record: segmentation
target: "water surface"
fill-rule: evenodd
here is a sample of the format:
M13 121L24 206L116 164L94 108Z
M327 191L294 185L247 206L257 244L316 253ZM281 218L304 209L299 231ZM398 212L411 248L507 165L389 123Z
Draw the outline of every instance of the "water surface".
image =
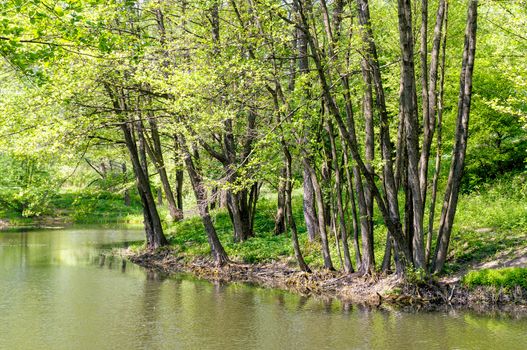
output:
M141 230L93 228L70 228L61 230L0 233L0 349L527 349L527 319L520 319L484 317L465 312L421 313L386 312L337 302L303 298L286 292L262 289L239 284L220 285L194 279L183 275L170 278L115 259L104 258L101 254L110 244L120 245L143 238Z

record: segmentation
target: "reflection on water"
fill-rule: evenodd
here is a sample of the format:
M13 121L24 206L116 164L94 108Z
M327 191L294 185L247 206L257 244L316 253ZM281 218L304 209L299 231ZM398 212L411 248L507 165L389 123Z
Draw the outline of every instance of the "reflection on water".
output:
M238 284L224 285L195 280L187 276L168 277L157 272L146 271L122 260L102 254L111 244L120 245L143 238L139 230L68 229L45 231L0 233L0 349L297 349L476 349L480 348L527 349L527 320L483 317L461 312L413 314L381 311L367 307L342 303L332 300L320 301L279 291L261 289Z

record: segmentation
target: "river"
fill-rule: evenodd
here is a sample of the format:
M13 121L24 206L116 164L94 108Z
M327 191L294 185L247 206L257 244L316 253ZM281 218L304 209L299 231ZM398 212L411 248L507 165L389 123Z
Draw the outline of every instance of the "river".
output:
M182 275L168 277L113 258L104 258L101 254L112 245L123 246L128 242L143 238L142 231L132 229L74 228L20 232L0 232L0 349L369 349L527 349L527 319L516 319L504 316L480 316L472 313L456 311L427 313L386 312L359 306L300 297L290 293L238 284L219 285Z

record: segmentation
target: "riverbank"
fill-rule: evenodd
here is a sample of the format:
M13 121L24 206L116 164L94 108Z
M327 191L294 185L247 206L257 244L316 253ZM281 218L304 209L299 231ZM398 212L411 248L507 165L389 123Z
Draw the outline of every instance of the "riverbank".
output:
M0 230L15 229L50 228L65 227L75 224L141 224L143 219L141 206L138 199L132 196L129 205L126 205L122 197L106 191L70 191L54 195L36 212L26 211L24 206L17 202L6 204L0 207ZM161 208L161 213L164 214L165 208ZM0 196L0 205L4 204Z
M140 243L126 253L131 260L145 267L154 268L170 273L188 272L206 279L255 283L267 287L285 289L302 294L320 295L376 305L383 304L420 305L427 308L436 308L450 305L484 310L498 308L523 309L526 303L527 291L527 227L527 192L523 175L496 181L461 197L444 272L426 284L416 273L410 276L409 281L403 282L392 276L383 277L380 273L373 279L355 275L345 276L340 273L331 273L323 270L320 242L309 240L304 226L301 191L295 191L293 195L293 214L298 226L300 248L306 262L315 273L308 275L298 271L289 233L274 234L275 197L271 196L264 197L259 202L254 221L254 236L243 242L234 242L230 217L225 209L217 209L211 212L218 235L230 259L237 262L219 270L209 260L210 250L200 217L186 217L183 221L168 225L166 231L170 246L157 253L144 252ZM374 212L375 258L378 264L383 260L386 231L378 212ZM331 257L337 269L342 270L341 256L334 235L329 235L329 244ZM511 269L502 274L500 269ZM351 260L356 261L353 250ZM492 273L483 273L489 268Z
M154 252L140 251L128 249L121 252L123 256L137 265L169 274L188 273L205 280L230 283L234 282L247 283L266 288L274 288L284 290L305 296L312 296L320 298L335 298L345 302L367 305L382 308L409 308L413 310L431 311L446 308L468 309L485 313L497 311L516 314L527 315L527 289L519 286L512 289L483 286L469 288L460 281L451 282L441 281L428 282L404 280L393 275L362 276L358 273L348 274L323 270L316 270L311 273L306 273L294 268L286 261L254 264L238 263L231 263L219 268L208 258L197 258L190 260L169 249L165 249Z

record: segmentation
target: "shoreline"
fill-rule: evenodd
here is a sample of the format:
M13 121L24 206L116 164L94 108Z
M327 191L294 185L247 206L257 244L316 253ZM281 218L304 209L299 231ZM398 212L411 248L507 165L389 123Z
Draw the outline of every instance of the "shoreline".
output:
M183 256L176 255L175 251L167 249L155 252L134 252L128 249L121 249L120 253L122 257L141 267L152 269L168 274L187 273L199 278L213 282L230 283L245 283L264 288L279 289L303 296L338 299L342 302L358 304L387 309L399 309L411 311L438 311L448 309L468 310L486 314L499 312L514 315L527 316L527 290L518 287L511 291L482 286L470 289L457 282L410 283L402 280L395 275L362 276L357 273L347 274L322 270L316 270L311 273L305 273L283 262L252 264L233 262L218 268L210 259L201 257L189 260Z

